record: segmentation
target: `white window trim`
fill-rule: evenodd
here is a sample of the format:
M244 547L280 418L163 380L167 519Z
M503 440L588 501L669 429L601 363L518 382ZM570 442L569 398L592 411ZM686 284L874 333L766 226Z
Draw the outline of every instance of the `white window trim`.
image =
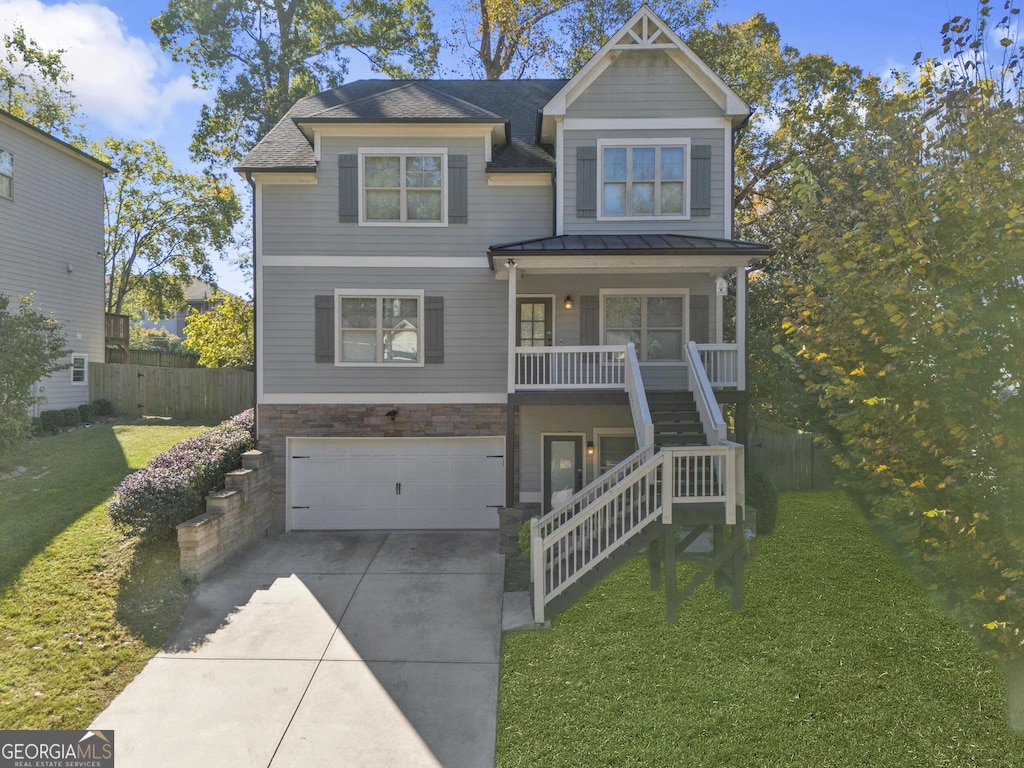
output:
M10 180L10 194L6 195L0 194L0 199L13 200L14 192L14 156L11 151L0 148L0 155L6 155L10 158L11 166L11 174L0 174L4 177Z
M448 148L426 147L358 147L358 164L359 226L400 227L448 227ZM440 155L442 159L441 214L441 221L388 221L368 220L366 213L366 191L364 183L364 166L366 157L383 156L419 156L421 155Z
M600 340L603 345L606 333L605 298L611 296L637 296L641 297L660 296L680 296L684 298L683 307L683 346L690 340L689 314L690 306L690 290L686 288L677 288L659 289L655 288L631 289L600 289L599 294ZM679 360L672 360L648 361L641 358L639 361L642 365L667 367L678 366L685 361L685 357ZM637 354L641 356L641 350L637 349Z
M334 337L335 341L334 359L336 367L357 368L377 368L398 369L423 367L425 353L424 302L424 290L409 290L335 289ZM345 362L340 359L342 339L340 329L341 299L345 297L373 298L377 299L396 298L417 298L417 323L418 343L417 362ZM383 330L379 325L376 330L379 342Z
M72 386L88 386L88 355L72 352L71 357L72 362L71 371L71 382ZM76 369L75 362L78 358L82 360L83 379L80 381L75 381L74 377Z
M669 138L645 138L599 139L597 143L597 221L678 221L690 219L691 183L691 139L683 137L671 137ZM667 147L683 146L684 150L683 187L684 201L683 214L634 216L630 215L617 216L604 214L603 201L604 172L603 167L604 147L621 147L628 148L644 146Z

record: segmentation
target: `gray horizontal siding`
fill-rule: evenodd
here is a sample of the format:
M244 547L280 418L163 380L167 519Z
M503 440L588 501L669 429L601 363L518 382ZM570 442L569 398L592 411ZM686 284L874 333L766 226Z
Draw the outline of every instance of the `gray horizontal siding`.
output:
M488 186L482 138L450 140L435 137L417 139L323 139L323 156L318 168L316 185L276 185L263 187L263 253L267 255L358 256L467 256L479 258L485 255L490 245L553 234L551 185L536 187L514 187ZM447 147L450 154L467 154L468 170L468 222L444 227L389 226L364 226L338 222L338 154L356 153L358 147Z
M567 108L567 118L620 117L720 117L723 110L663 51L625 51L587 88L587 90Z
M632 132L618 131L566 131L563 139L567 162L563 163L564 189L563 229L565 234L592 233L675 233L708 237L723 237L727 235L725 206L724 202L726 183L731 184L731 179L726 180L725 130L698 129L694 130ZM692 145L707 145L712 148L711 167L711 215L694 217L688 220L601 221L591 218L576 218L576 192L577 178L575 158L577 146L595 146L598 139L621 141L627 145L631 138L689 138ZM600 206L600 190L598 190L598 206ZM686 172L689 181L689 167Z
M14 199L0 198L0 292L15 301L32 293L36 309L61 321L68 347L77 353L87 355L90 362L103 362L104 347L103 328L103 257L103 206L103 182L101 169L58 148L47 140L15 128L0 117L0 147L14 154ZM37 411L73 406L88 401L88 386L71 384L71 370L64 370L44 379Z
M265 391L269 393L400 393L505 392L507 385L507 283L496 281L489 269L365 269L264 267L261 324ZM342 367L314 362L314 296L333 293L336 288L382 291L402 289L423 290L426 296L444 296L445 355L443 363L418 367Z

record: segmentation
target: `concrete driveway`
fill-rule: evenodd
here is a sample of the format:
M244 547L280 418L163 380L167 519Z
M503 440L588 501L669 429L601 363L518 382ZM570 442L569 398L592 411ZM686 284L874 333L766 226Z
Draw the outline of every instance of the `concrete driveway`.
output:
M262 543L247 555L200 584L173 639L90 727L114 730L117 768L206 767L224 768L346 766L493 766L494 756L502 606L503 556L497 553L497 531L393 532L293 532Z

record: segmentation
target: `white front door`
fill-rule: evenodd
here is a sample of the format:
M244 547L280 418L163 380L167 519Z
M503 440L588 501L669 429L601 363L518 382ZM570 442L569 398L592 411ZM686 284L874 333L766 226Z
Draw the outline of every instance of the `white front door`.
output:
M497 510L504 502L504 437L456 437L448 438L289 438L288 443L288 529L378 529L497 528Z

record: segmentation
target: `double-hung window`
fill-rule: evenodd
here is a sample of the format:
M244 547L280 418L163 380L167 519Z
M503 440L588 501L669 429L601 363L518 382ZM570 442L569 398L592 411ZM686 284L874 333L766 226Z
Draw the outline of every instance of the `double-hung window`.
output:
M0 198L12 199L13 195L14 165L12 152L6 150L0 149Z
M601 218L686 218L689 214L687 196L686 173L689 140L659 140L658 143L637 143L621 144L598 142L600 167L600 206Z
M422 364L423 292L398 292L383 294L371 294L340 290L336 294L337 327L336 362L340 365L381 365Z
M635 345L640 360L649 362L682 361L686 332L685 296L681 294L671 295L631 295L625 294L605 295L603 302L605 343L609 345L624 345L631 342Z
M72 384L88 384L87 371L88 359L87 355L81 355L75 354L72 356L71 377Z
M363 222L371 223L443 224L447 221L446 198L447 154L442 150L429 150L413 153L402 153L386 150L362 153L361 160Z

